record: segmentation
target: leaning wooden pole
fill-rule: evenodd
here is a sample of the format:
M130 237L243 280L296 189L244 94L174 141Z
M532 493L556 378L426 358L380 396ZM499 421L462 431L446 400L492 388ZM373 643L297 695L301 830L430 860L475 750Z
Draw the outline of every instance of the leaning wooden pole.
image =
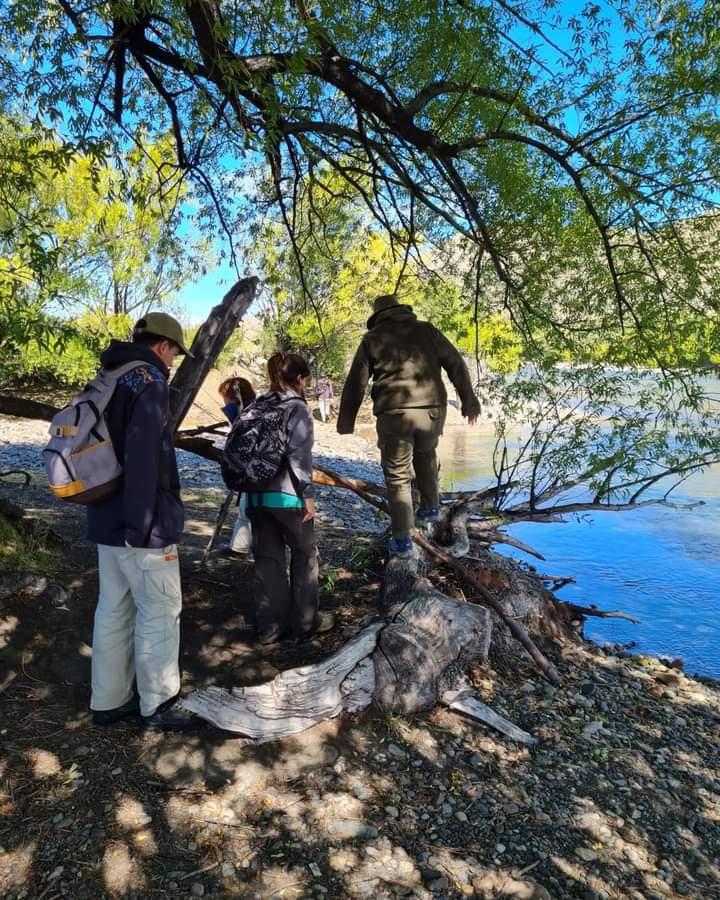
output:
M225 345L256 296L258 278L253 276L239 280L226 294L221 302L212 309L208 317L197 333L190 348L192 356L185 357L170 383L170 423L172 430L176 431L192 405L201 386Z

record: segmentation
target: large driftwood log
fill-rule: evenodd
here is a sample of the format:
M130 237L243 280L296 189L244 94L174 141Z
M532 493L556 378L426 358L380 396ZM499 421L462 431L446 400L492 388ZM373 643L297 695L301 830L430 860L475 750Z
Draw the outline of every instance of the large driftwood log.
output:
M265 684L228 690L213 687L195 692L181 701L184 707L222 729L241 734L260 743L297 733L345 711L356 712L375 702L385 711L408 714L430 709L447 697L447 705L455 704L460 693L465 698L470 695L463 675L471 666L486 659L491 640L492 623L488 609L452 600L438 591L427 580L410 576L413 586L407 601L393 608L384 619L365 628L339 651L323 662L286 671ZM494 721L488 713L485 720L495 727L501 720L505 725L504 733L509 734L515 726L498 716ZM528 736L518 728L512 735Z
M358 711L371 703L374 689L374 672L370 659L383 623L376 623L364 629L338 652L323 662L282 672L271 681L264 684L227 690L214 687L197 691L182 699L182 706L224 730L241 734L261 743L300 732L343 711Z
M443 594L424 578L417 578L413 585L409 601L392 609L390 622L380 633L378 648L374 655L375 677L375 699L383 709L407 714L429 709L437 704L445 692L457 686L459 678L473 665L487 659L492 633L492 622L488 610L477 605L456 601Z

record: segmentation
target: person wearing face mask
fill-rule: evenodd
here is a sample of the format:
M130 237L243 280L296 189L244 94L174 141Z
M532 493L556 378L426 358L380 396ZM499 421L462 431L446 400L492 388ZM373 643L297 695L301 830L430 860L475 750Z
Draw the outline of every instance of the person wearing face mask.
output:
M254 388L247 379L235 376L224 380L220 385L218 389L224 403L222 411L232 425L242 410L255 400L256 396ZM250 522L247 516L247 495L243 493L239 495L237 503L238 509L230 540L225 552L233 555L244 556L250 551L252 539Z

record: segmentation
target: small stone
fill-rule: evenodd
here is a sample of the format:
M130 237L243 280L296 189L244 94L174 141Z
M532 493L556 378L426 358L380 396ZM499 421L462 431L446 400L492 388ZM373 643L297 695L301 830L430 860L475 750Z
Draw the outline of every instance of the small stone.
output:
M314 862L308 863L308 867L314 878L319 878L322 876L322 872L319 866Z
M431 867L421 867L420 872L422 879L427 882L434 882L443 877L443 873L439 870Z
M497 843L495 846L495 850L498 854L502 854L505 853L506 849L507 849L505 845L501 843Z
M392 818L396 818L399 816L399 812L397 808L393 806L385 806L385 813Z
M468 817L465 812L461 811L456 812L456 817L459 821L463 822L467 822L468 821Z
M581 736L585 739L589 739L593 737L603 730L603 722L596 720L589 723L583 730Z
M60 865L55 868L48 877L48 881L52 881L55 880L61 876L64 870L64 866Z
M591 849L587 847L577 847L574 852L576 856L586 862L591 862L597 860L597 854Z
M390 755L396 758L401 759L405 759L407 755L405 751L400 747L393 743L388 745L387 751Z
M116 776L122 774L123 769L120 767L115 767L111 772L111 776Z
M351 784L351 791L357 799L365 801L370 799L372 795L372 791L360 781L353 781Z
M222 866L222 876L225 878L229 878L235 875L235 868L234 864L226 862Z
M197 897L204 897L205 889L202 883L197 882L192 885L191 892L192 896Z

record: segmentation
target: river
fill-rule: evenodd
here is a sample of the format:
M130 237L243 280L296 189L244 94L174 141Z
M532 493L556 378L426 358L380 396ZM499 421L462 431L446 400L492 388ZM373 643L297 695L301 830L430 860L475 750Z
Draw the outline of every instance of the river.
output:
M683 658L686 671L720 678L720 466L692 476L671 497L677 503L704 500L704 505L691 509L673 509L661 505L621 512L604 512L568 517L566 523L550 524L524 523L511 527L511 533L543 554L545 562L501 545L496 550L534 565L542 574L574 577L576 582L560 589L558 597L585 605L593 604L605 610L621 609L642 619L640 626L621 620L588 619L585 634L596 641L618 643L637 642L634 652ZM463 425L448 426L440 444L441 473L443 489L469 489L493 483L492 465L493 435L484 430Z

